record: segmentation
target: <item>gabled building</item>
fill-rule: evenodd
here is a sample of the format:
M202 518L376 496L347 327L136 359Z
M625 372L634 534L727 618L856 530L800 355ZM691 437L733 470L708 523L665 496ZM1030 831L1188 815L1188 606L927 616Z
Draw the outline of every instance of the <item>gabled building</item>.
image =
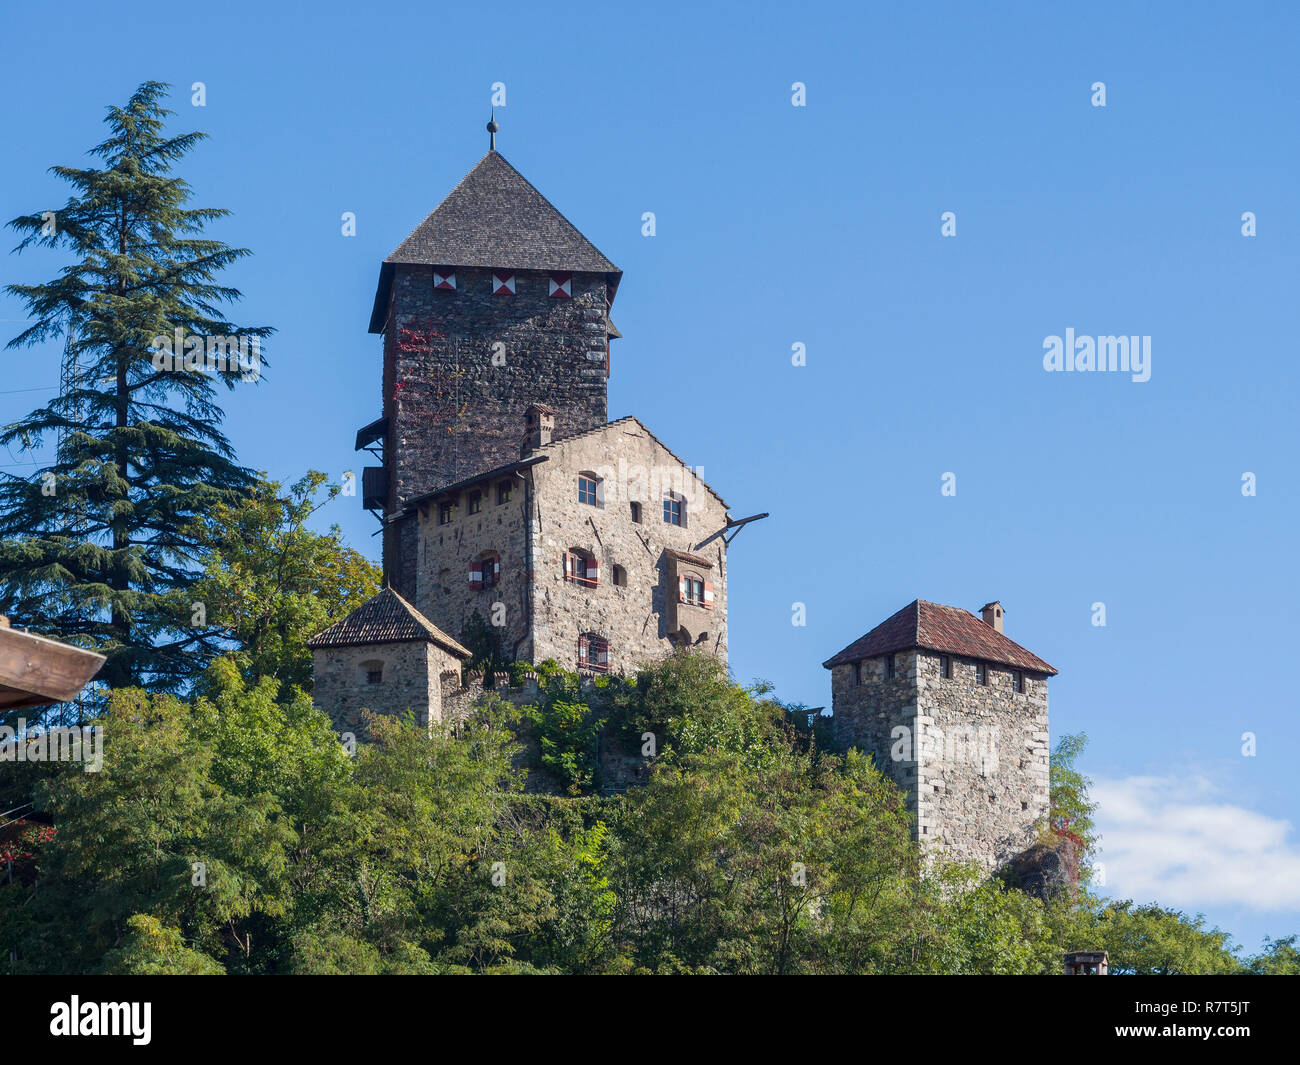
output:
M942 847L949 857L995 869L1032 845L1049 809L1048 679L1058 670L1003 634L1003 607L996 601L983 606L980 618L964 610L917 599L823 663L832 672L832 729L838 746L872 754L878 767L906 793L918 840Z
M727 547L745 521L733 521L723 498L635 417L607 420L610 342L619 335L610 316L622 272L496 151L494 146L382 264L369 329L383 336L382 416L358 432L356 444L383 462L363 472L363 503L381 518L386 592L435 630L511 661L555 661L581 672L629 671L681 647L702 648L726 660ZM327 632L317 638L317 702L336 701L365 674L355 643L341 644ZM372 685L388 683L381 678L347 694L348 707L384 701ZM422 698L432 666L424 669L391 704Z
M462 663L470 657L470 652L432 624L391 588L386 588L343 619L310 639L307 645L313 652L314 703L329 714L337 730L364 737L363 710L397 716L412 711L418 723L427 728L443 718L443 689L459 687Z

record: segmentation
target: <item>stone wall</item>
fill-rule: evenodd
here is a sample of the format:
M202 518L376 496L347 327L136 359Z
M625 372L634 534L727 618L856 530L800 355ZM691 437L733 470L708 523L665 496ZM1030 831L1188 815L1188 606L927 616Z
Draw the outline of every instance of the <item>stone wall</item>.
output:
M907 798L908 809L913 818L917 818L917 752L904 746L897 750L902 757L895 759L893 729L905 727L911 736L917 732L917 699L916 694L917 652L907 651L895 653L895 678L887 679L885 657L869 658L861 662L861 684L857 683L854 664L839 665L832 669L832 734L841 749L853 748L872 754L877 768L895 782Z
M712 563L707 573L714 587L714 609L692 611L692 642L706 631L709 637L700 646L727 661L727 552L721 536L702 548L699 543L726 525L726 508L697 477L635 421L625 420L572 440L558 442L539 450L550 459L532 468L535 502L533 534L534 583L531 662L553 658L567 669L576 669L579 634L593 631L609 640L611 672L633 672L637 666L661 658L672 650L677 586L669 549L702 555ZM596 588L564 580L563 555L572 548L586 551L598 558L600 577ZM663 521L663 491L676 491L685 498L685 527ZM597 506L578 501L578 477L583 471L598 474L602 480ZM624 570L626 585L615 585L615 565ZM641 522L633 522L632 502L640 503Z
M988 685L976 683L976 661L951 656L952 677L942 679L938 654L922 653L918 661L918 723L933 743L933 750L921 759L918 779L919 823L927 838L941 837L945 851L959 861L978 861L988 869L1000 865L1035 843L1035 823L1048 815L1049 802L1048 696L1046 677L1025 674L1025 693L1014 691L1014 673L1007 667L988 665Z
M400 715L412 710L418 723L427 728L442 715L442 673L454 673L459 678L459 660L433 644L421 640L396 643L321 648L314 651L314 705L328 714L337 732L351 732L362 740L367 735L361 711L369 710L377 714ZM368 673L376 667L381 671L380 683L369 683Z
M447 634L460 640L466 623L476 611L489 626L495 617L505 623L497 628L502 652L508 661L527 660L529 572L527 562L527 482L513 474L498 480L481 482L472 489L442 497L420 510L418 560L413 603L422 614ZM498 583L493 587L473 588L469 578L471 563L486 551L499 556ZM452 520L446 525L439 525L439 504L453 502ZM511 484L509 503L497 504L497 485L502 482ZM480 513L470 514L470 491L482 492Z
M396 513L409 498L519 458L524 412L531 402L545 403L556 411L556 432L562 434L601 425L607 420L607 382L609 291L604 274L573 274L571 300L548 296L549 273L517 270L514 295L493 295L490 269L457 267L455 291L434 291L431 267L399 264L395 269L384 343L384 416L390 420L384 453L389 475L389 514ZM410 577L400 571L401 542L414 534L407 528L393 528L385 534L385 562L390 579Z
M913 833L923 842L939 845L954 860L977 862L992 870L1035 843L1035 825L1048 814L1049 758L1047 677L1025 673L1025 693L1014 691L1014 673L1007 667L988 664L988 685L977 684L976 661L949 655L952 677L941 677L940 655L926 650L896 653L895 679L886 680L884 656L862 661L862 684L856 684L853 663L832 669L833 731L838 745L872 753L878 766L903 789L916 822ZM891 736L896 726L907 727L910 747Z

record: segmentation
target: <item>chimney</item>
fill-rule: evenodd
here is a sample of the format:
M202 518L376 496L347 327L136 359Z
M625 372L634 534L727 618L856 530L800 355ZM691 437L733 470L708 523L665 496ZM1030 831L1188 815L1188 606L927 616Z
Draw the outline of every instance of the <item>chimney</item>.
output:
M1003 633L1003 619L1004 611L999 601L992 601L981 608L982 621L999 633Z
M555 411L548 406L539 403L529 404L526 413L526 435L523 448L524 452L532 451L551 442L554 425Z

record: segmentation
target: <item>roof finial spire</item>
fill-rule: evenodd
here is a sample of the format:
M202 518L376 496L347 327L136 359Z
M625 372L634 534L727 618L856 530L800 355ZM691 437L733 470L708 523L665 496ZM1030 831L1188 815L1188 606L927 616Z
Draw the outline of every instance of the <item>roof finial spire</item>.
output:
M491 114L490 120L486 127L490 135L490 151L495 152L495 136L500 127L495 120L493 107Z

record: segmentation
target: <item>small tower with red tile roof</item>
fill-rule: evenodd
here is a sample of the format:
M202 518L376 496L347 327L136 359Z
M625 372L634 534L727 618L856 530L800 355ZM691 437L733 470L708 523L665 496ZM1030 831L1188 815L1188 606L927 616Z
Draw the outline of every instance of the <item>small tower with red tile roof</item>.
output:
M1002 634L1003 608L997 601L984 606L979 617L963 609L915 600L824 663L832 674L833 731L838 745L871 753L877 765L906 793L918 840L938 847L953 860L975 862L992 871L1032 845L1049 813L1048 679L1057 672L1050 664Z

